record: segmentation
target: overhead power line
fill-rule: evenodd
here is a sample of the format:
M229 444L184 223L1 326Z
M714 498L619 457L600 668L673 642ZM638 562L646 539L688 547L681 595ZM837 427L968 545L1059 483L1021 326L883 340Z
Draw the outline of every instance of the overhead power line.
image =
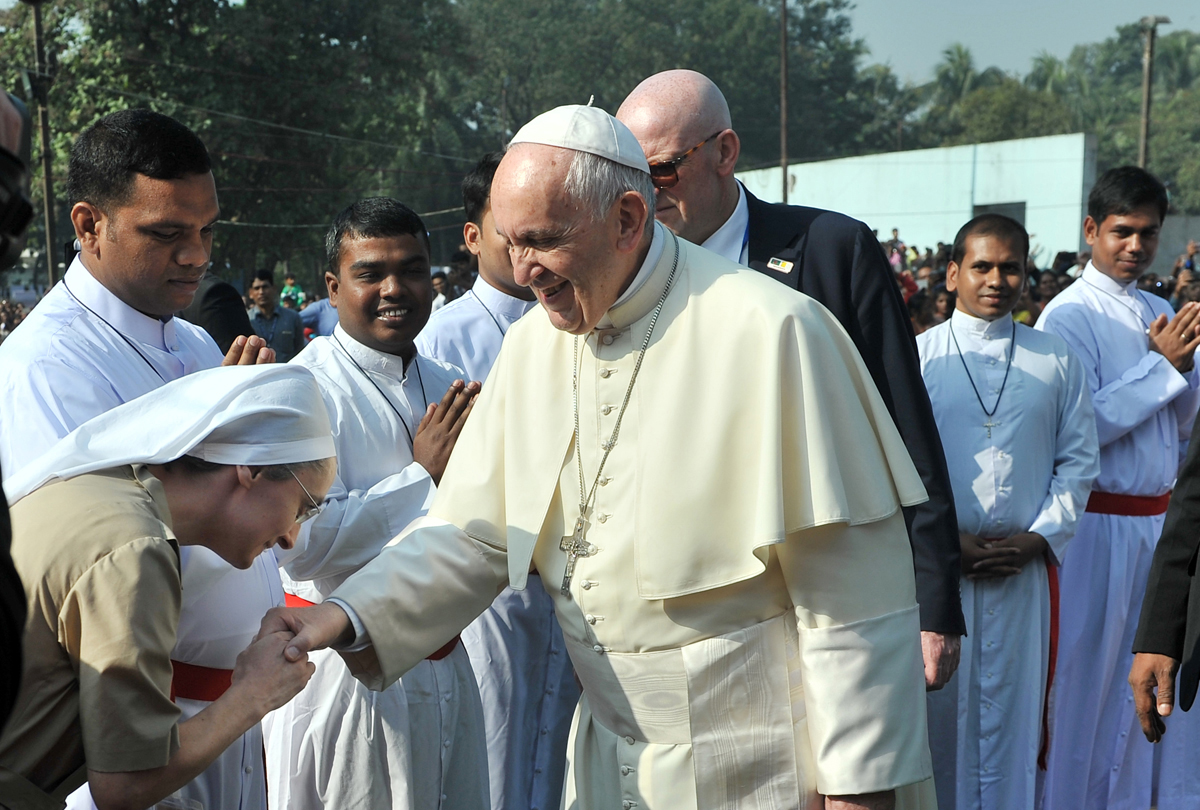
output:
M249 227L271 229L309 229L318 228L325 229L329 228L329 223L317 224L284 224L262 223L250 223L228 220L218 220L218 224L240 227ZM422 218L463 211L462 205L450 208L442 209L418 214ZM448 225L429 229L434 231L457 226L455 225Z
M208 114L313 137L385 148L396 151L406 151L401 147L389 143L322 132L273 122L185 103L169 98L159 98L97 84L85 84L87 88L94 89L155 104L170 104ZM420 154L468 163L475 164L475 159L416 149ZM65 76L57 76L60 81L78 81Z

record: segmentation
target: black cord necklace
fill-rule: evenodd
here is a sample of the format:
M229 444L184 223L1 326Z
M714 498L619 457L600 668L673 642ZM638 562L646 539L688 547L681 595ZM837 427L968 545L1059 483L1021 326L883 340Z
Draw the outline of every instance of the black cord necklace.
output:
M145 354L138 348L136 344L102 316L83 303L68 287L65 278L61 283L69 296L80 306L103 323L127 344L146 364L162 382L167 383L166 379Z
M499 331L502 337L503 337L507 334L496 317L472 289L470 293L491 319Z
M358 362L334 334L332 338L346 356L367 381L370 382L399 420L410 440L410 451L414 441L414 436L404 418L391 400L370 375ZM422 414L428 407L428 399L424 388L422 375L420 369L417 356L414 352L412 364L416 370L424 404Z
M1010 351L1003 381L998 393L995 405L991 411L986 408L968 367L956 337L952 322L948 326L962 365L978 401L988 420L983 426L987 429L988 440L992 438L992 428L999 425L992 422L992 418L997 411L1006 386L1016 349L1016 320L1012 324L1012 331Z

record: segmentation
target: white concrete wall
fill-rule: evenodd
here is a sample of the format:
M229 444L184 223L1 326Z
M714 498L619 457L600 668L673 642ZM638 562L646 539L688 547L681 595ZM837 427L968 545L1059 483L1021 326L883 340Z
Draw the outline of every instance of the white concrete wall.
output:
M974 206L1018 202L1026 203L1025 223L1040 266L1050 263L1056 251L1081 249L1087 195L1095 180L1095 136L1075 134L952 147L881 154L789 165L789 203L841 211L865 222L886 240L895 227L906 244L935 248L938 241L951 242L958 229L973 216ZM781 201L781 171L778 167L737 174L751 194L770 202Z

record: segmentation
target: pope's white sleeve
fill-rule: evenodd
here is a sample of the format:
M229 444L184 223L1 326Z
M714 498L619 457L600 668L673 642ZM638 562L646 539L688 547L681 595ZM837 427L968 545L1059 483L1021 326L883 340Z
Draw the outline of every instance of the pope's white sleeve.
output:
M330 595L349 606L361 621L372 646L360 652L341 653L353 675L373 690L382 690L459 633L490 605L509 581L506 550L475 539L451 524L431 517L421 517L390 542L376 559L348 579Z
M420 464L414 462L395 474L387 477L367 490L347 490L339 474L328 492L322 512L316 518L304 523L293 550L277 553L280 563L290 577L300 581L331 577L355 571L375 558L386 544L413 520L425 514L437 489L429 474Z
M833 524L795 533L783 544L775 547L796 612L807 728L816 767L817 789L823 795L853 795L888 790L926 780L933 774L928 744L925 693L912 557L903 516L898 510L893 516L877 523L855 526Z
M1064 389L1060 400L1053 472L1049 490L1034 521L1028 530L1044 536L1055 561L1061 565L1067 547L1085 510L1093 482L1100 472L1099 447L1094 416L1084 368L1076 355L1068 353Z

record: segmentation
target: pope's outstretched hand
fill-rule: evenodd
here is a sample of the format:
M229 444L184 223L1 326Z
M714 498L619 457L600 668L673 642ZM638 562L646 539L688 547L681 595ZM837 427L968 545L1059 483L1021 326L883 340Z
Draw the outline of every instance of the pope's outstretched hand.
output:
M355 639L353 627L346 612L335 603L323 603L311 607L293 608L284 607L271 609L264 617L255 640L280 632L293 635L283 653L289 661L298 661L309 652L330 647L343 647L352 644Z

